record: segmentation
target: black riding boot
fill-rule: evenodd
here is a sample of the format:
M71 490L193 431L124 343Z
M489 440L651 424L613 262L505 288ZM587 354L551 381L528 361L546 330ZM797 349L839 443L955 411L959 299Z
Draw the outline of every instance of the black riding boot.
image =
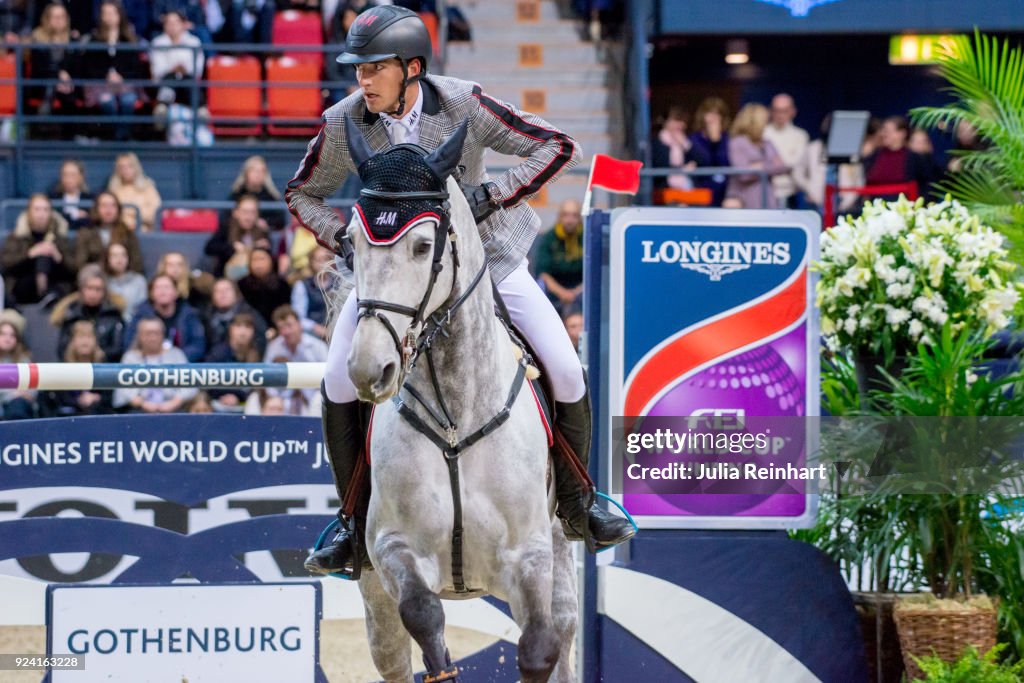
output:
M351 482L362 450L365 433L361 425L361 406L359 401L336 403L329 400L322 385L322 418L325 446L337 491L343 507L350 483L359 487L363 482ZM362 539L365 533L365 510L357 506L357 514L347 518L340 509L338 514L341 525L337 534L329 544L309 555L304 564L305 569L312 573L325 574L339 572L357 578L361 569L370 566L362 549Z
M556 456L554 462L558 514L562 521L563 530L569 540L583 540L589 552L626 541L634 535L635 530L628 520L607 512L597 502L594 488L588 484L584 484L567 458ZM556 403L556 426L577 456L585 471L589 461L591 437L591 409L588 386L585 396L575 403Z

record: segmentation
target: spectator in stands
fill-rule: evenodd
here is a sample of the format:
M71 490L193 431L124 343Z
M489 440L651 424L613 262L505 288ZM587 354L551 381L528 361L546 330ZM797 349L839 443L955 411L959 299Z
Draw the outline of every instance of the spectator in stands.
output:
M198 269L192 269L187 258L183 253L175 251L168 251L161 256L157 266L156 274L169 276L174 280L180 297L188 303L197 311L201 311L208 305L210 294L213 284L213 276Z
M251 393L245 405L244 414L251 415L271 416L276 415L287 415L285 407L285 402L282 396L270 393L269 390L261 388Z
M167 34L165 19L169 14L176 13L182 17L184 27L198 38L203 45L210 45L213 41L212 35L218 32L225 25L225 6L226 0L151 0L153 25L162 25ZM203 71L200 66L199 72Z
M68 11L64 5L55 2L44 7L39 24L31 33L30 38L31 43L46 44L48 48L38 47L31 50L29 56L30 73L33 79L46 79L52 84L29 87L27 91L29 99L38 99L40 103L37 113L44 116L56 110L63 116L74 114L76 109L75 90L71 75L72 66L69 47L72 39L77 39L77 33L71 30Z
M908 149L912 152L921 156L928 165L928 173L931 183L926 191L930 198L941 201L944 192L935 185L944 178L945 169L937 160L934 153L934 145L927 130L915 127L911 131L908 141Z
M789 168L783 162L774 146L763 137L770 117L768 109L761 104L752 103L744 106L738 113L731 127L728 153L733 165L740 168L762 169L772 176L789 172ZM765 192L762 176L757 174L730 175L726 195L727 199L738 203L740 208L778 208L777 198L770 185Z
M309 259L309 276L296 281L292 286L291 305L298 316L304 331L320 339L326 339L328 332L326 328L328 305L322 291L331 289L330 280L333 276L329 267L334 257L334 251L319 246Z
M204 54L201 48L202 43L199 37L186 30L187 22L184 13L180 10L166 12L162 19L163 32L154 38L150 51L150 67L152 78L162 84L157 95L158 104L154 107L154 117L158 126L166 126L169 105L176 102L190 107L192 101L192 88L190 82L202 76L204 64ZM198 89L196 93L197 99L195 106L200 106L202 89Z
M797 179L804 177L805 171L800 167L806 161L807 147L809 143L809 134L793 124L797 111L793 98L789 94L781 93L772 98L770 110L770 122L764 132L764 139L773 145L783 163L789 168L789 172L777 174L772 177L772 188L778 207L796 209L802 206L804 188L800 185Z
M277 307L272 314L272 320L278 334L268 345L264 357L264 362L326 362L328 348L324 341L304 332L298 315L288 304ZM294 415L320 415L320 392L316 389L273 389L269 392L282 395L285 401L286 413Z
M2 309L0 313L0 364L13 363L27 363L31 361L30 352L23 340L25 320L18 312L12 309ZM0 389L0 419L9 420L35 418L37 397L35 391L12 389Z
M107 188L125 208L123 217L126 225L134 230L153 231L156 214L161 204L161 197L154 181L145 174L138 156L133 151L117 155L113 173L110 178Z
M580 203L575 200L564 200L559 209L559 220L552 229L540 236L535 251L535 270L553 304L564 314L577 305L583 290L583 233Z
M275 185L266 162L262 156L254 155L246 159L238 175L232 185L232 189L229 200L236 201L245 194L254 195L261 202L269 203L282 201L282 195ZM286 225L286 216L284 211L280 209L263 208L260 212L260 226L264 229L270 231L279 231Z
M947 172L952 174L962 171L963 157L959 154L963 152L982 151L991 148L991 142L980 136L976 128L965 120L960 120L956 125L954 132L954 147L948 151L950 155L946 165Z
M272 27L275 10L275 0L232 0L231 17L232 42L271 44Z
M906 148L909 131L906 119L901 116L891 116L883 120L880 130L881 146L872 154L864 160L865 176L867 185L886 185L916 182L919 194L925 194L933 179L930 165L927 159ZM884 197L888 199L896 199L898 193Z
M821 123L820 136L808 143L803 160L793 168L793 174L797 185L803 189L805 202L808 207L821 212L825 203L825 192L827 169L826 148L831 122L831 114L827 114Z
M319 246L312 232L301 227L298 220L293 220L283 233L280 245L286 252L287 267L286 272L289 270L306 275L310 274L310 257ZM342 224L348 224L348 218L343 215L341 217Z
M154 276L149 285L149 297L137 307L135 315L129 324L125 334L126 342L130 344L135 340L136 332L141 321L155 317L160 320L167 341L183 352L188 362L200 362L206 353L205 333L202 322L196 310L180 297L174 281L168 274Z
M8 306L12 301L18 305L33 304L45 298L62 296L70 291L75 271L71 247L68 238L68 225L62 215L53 210L50 201L44 194L30 195L28 207L18 216L14 230L7 238L0 253L0 265L6 286Z
M687 114L681 107L673 106L668 111L653 142L651 151L653 167L658 168L679 168L692 169L697 167L696 161L686 159L692 145L687 133ZM655 189L669 188L683 190L693 189L694 184L690 177L682 174L655 178Z
M218 346L222 345L228 341L230 323L241 314L253 319L252 325L255 332L254 344L261 359L266 343L267 326L261 315L257 312L243 299L236 283L229 279L221 278L213 285L211 301L204 311L204 316L207 342L212 354ZM212 361L208 354L207 360Z
M104 114L110 116L127 116L133 114L141 92L139 86L125 83L130 80L148 78L148 72L139 51L124 46L137 44L136 32L127 19L123 5L117 0L103 0L100 7L99 24L84 42L86 46L106 45L106 50L87 49L82 52L79 67L80 78L106 82L93 82L85 86L85 100L87 106L96 107ZM131 124L124 122L114 124L114 137L118 140L128 140L131 135Z
M50 189L48 194L50 199L64 202L61 211L68 222L70 230L75 231L88 225L90 221L90 211L81 205L84 202L92 202L93 194L89 191L85 178L85 168L81 161L74 159L66 159L61 164L59 180Z
M113 413L113 392L108 390L104 391L80 390L51 390L40 393L39 401L41 415L48 417L63 417L108 414ZM62 355L62 361L70 363L98 363L109 360L100 346L94 324L87 320L79 320L70 325L67 346Z
M147 282L142 274L129 270L129 256L127 248L123 244L109 243L104 253L103 270L107 278L107 288L111 296L118 296L123 302L123 316L126 321L130 320L134 313L136 306L147 298Z
M864 139L861 146L860 153L860 157L863 159L875 153L882 145L882 136L881 131L883 120L871 115L869 119Z
M138 332L131 348L123 355L122 364L147 364L154 365L185 364L191 361L182 350L176 346L165 344L165 339L170 337L161 318L151 315L140 317L136 322ZM113 402L114 407L129 412L160 413L178 412L198 391L193 388L178 389L164 388L129 388L115 390ZM154 278L164 280L168 290L173 292L173 286L168 278Z
M125 349L124 333L125 325L122 306L117 305L121 302L108 292L106 278L100 266L93 264L88 264L81 269L78 275L78 291L65 297L55 305L50 317L50 323L61 330L57 350L58 357L63 357L70 343L74 326L81 321L87 321L93 326L91 330L108 362L118 362Z
M729 143L727 130L730 122L728 105L721 98L709 97L702 101L698 108L695 118L696 131L690 136L691 146L689 158L699 167L725 167L730 165L728 150ZM702 187L711 189L713 194L712 204L719 207L724 199L728 178L725 174L716 174L711 176L694 176L694 187Z
M259 202L254 194L243 194L235 200L235 205L226 220L222 219L217 231L211 236L204 249L205 253L214 259L213 274L219 277L223 276L236 281L248 274L248 255L254 247L261 246L270 249L270 243L265 221L259 218Z
M91 213L91 224L78 230L75 243L75 263L79 269L87 263L101 263L106 247L112 243L123 244L129 253L129 268L136 272L143 272L143 259L139 238L124 220L124 212L118 199L111 191L103 191L97 195Z
M30 25L32 4L29 0L6 0L0 4L0 37L7 43L17 43L27 27Z
M255 345L260 335L256 327L259 316L242 312L234 315L231 319L224 339L211 349L206 358L206 362L225 363L259 363L262 359L262 355ZM241 410L252 390L245 388L231 388L233 389L210 390L209 394L214 403L214 409L219 412L236 412Z
M265 322L270 323L272 312L278 307L290 302L291 289L287 282L275 271L273 256L267 248L257 246L250 252L249 267L249 274L238 281L238 286L244 298L263 318Z
M190 414L211 414L215 412L210 396L206 391L199 391L193 398L186 402L183 408L183 412Z
M563 323L574 347L579 353L580 349L580 337L583 331L583 314L578 311L572 311L563 316Z

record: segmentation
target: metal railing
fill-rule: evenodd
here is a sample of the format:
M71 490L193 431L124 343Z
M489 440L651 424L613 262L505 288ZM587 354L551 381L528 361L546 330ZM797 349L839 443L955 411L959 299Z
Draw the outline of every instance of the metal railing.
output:
M59 81L55 79L29 78L26 72L26 56L33 50L51 50L52 44L22 43L4 46L14 55L14 78L0 78L0 92L7 90L6 98L9 108L0 116L9 115L14 123L14 141L0 143L0 156L5 155L10 159L15 181L27 176L27 157L34 153L51 153L54 148L54 139L31 139L31 128L38 125L52 125L63 127L74 126L73 132L81 134L93 133L89 126L106 125L153 126L158 122L152 114L137 112L116 115L40 113L29 105L40 94L50 97ZM266 124L319 126L321 117L292 117L272 116L266 111L265 98L268 88L279 89L316 87L323 91L345 91L356 84L351 80L320 80L302 83L267 81L261 65L260 79L251 81L211 82L206 77L167 81L144 78L126 79L122 85L136 88L150 99L163 85L183 94L188 93L187 101L177 101L190 113L192 125L186 125L187 145L173 146L164 140L104 141L103 149L114 154L124 151L168 150L187 155L189 178L200 179L204 157L211 152L201 145L201 135L198 124L201 104L210 87L256 87L260 89L260 114L249 117L215 117L214 125L245 123L263 128ZM143 53L163 49L192 50L193 67L198 66L199 55L205 50L216 51L214 56L253 55L265 63L266 56L320 52L332 61L338 50L337 46L268 45L264 44L222 44L193 47L156 48L137 44L119 44L116 49ZM302 156L307 139L284 142L271 138L263 144L295 150L297 160ZM107 50L107 45L73 44L63 46L73 60L91 50ZM72 78L78 100L85 87L108 85L105 79ZM227 150L234 148L255 149L251 142L217 142L218 149ZM76 145L67 151L69 157L94 148L89 145ZM194 181L187 194L201 197L201 188ZM15 194L26 194L28 188L16 187Z
M771 174L762 168L716 167L700 167L691 169L676 168L643 168L640 174L642 178L650 178L683 175L689 177L706 177L720 175L727 176L754 175L758 176L761 191L762 207L767 206L771 189Z

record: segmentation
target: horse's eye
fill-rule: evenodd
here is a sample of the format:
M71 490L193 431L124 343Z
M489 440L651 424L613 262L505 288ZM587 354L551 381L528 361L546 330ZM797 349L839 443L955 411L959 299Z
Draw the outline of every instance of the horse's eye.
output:
M432 244L429 242L419 242L414 248L414 255L417 257L423 257L431 253L432 249Z

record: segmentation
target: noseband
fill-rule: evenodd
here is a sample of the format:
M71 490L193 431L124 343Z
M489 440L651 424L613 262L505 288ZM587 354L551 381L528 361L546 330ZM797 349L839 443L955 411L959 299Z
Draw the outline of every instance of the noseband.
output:
M446 243L450 243L453 263L452 294L457 285L460 262L455 232L451 224L449 194L445 191L426 191L392 192L364 189L359 193L365 197L388 202L419 200L439 200L432 212L438 219L435 229L434 247L429 282L419 305L415 307L376 299L357 299L358 320L372 316L382 323L393 339L405 372L411 371L421 351L429 347L438 333L443 331L450 322L452 314L461 306L479 283L486 269L486 261L465 292L443 313L433 315L427 322L427 307L439 274L444 270L442 261ZM410 321L404 335L400 336L383 311L389 311L410 317ZM432 329L427 330L429 321Z

